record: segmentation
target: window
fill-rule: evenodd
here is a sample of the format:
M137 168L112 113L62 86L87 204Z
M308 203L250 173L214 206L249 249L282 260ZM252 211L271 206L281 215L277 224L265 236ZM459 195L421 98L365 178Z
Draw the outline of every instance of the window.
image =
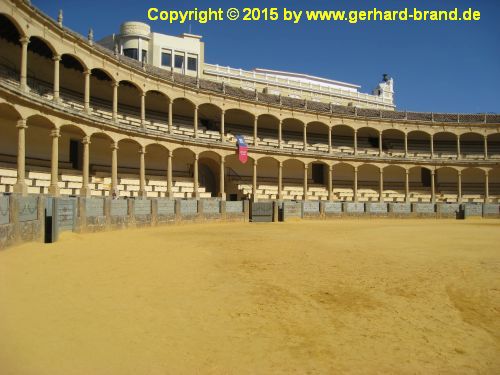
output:
M175 55L175 68L183 68L184 62L184 56L180 55Z
M143 48L142 53L142 57L141 61L145 63L147 63L147 50L144 50Z
M162 66L165 66L170 67L171 65L171 58L172 56L170 52L162 52L161 62Z
M134 48L128 48L130 49L125 49L123 50L123 54L128 57L133 59L138 60L138 49Z
M187 69L191 71L197 71L197 58L193 57L188 57L188 64Z

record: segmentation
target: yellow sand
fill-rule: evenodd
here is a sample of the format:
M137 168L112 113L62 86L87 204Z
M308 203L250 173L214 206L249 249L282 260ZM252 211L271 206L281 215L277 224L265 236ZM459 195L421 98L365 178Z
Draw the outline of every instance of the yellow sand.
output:
M500 374L500 220L455 221L417 220L351 220L270 224L216 224L172 226L84 235L67 234L54 245L27 244L0 252L0 374L65 374L318 374Z

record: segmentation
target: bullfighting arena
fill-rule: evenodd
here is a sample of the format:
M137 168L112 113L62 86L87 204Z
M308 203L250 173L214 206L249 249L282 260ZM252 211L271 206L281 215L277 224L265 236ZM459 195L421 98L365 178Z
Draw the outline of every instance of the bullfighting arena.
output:
M179 225L93 234L65 233L59 242L49 245L29 243L0 252L0 374L16 374L328 374L500 374L500 220L367 220L347 219L342 220L292 222L275 224L221 223Z

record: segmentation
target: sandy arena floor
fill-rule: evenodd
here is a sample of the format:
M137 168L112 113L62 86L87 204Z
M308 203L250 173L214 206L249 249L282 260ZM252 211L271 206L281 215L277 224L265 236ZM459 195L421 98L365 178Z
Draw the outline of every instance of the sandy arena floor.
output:
M27 244L0 252L0 371L2 375L147 374L500 374L500 220L447 221L425 220L336 220L323 222L298 222L274 224L216 224L173 226L85 235L65 234L60 242L52 245Z

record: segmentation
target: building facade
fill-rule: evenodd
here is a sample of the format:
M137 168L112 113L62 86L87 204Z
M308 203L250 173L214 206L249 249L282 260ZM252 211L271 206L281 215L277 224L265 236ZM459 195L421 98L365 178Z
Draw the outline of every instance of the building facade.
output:
M196 76L182 70L159 68L156 59L160 54L141 51L156 38L142 26L125 28L130 38L121 39L120 50L106 48L65 28L26 2L19 0L1 0L0 5L0 117L1 121L0 154L0 192L55 195L192 198L219 197L226 200L252 199L257 200L315 200L369 202L498 202L500 198L500 115L482 114L445 114L402 112L389 108L350 106L282 95L259 89L252 90L205 77L205 72ZM188 35L183 38L200 47L196 51L170 45L171 56L198 57L197 69L203 65L203 46L198 37ZM235 135L243 136L249 145L249 158L245 164L239 160L235 144ZM377 90L392 90L392 82L386 79ZM256 73L281 78L280 72L261 72ZM120 53L135 48L138 54L127 52L131 58Z

